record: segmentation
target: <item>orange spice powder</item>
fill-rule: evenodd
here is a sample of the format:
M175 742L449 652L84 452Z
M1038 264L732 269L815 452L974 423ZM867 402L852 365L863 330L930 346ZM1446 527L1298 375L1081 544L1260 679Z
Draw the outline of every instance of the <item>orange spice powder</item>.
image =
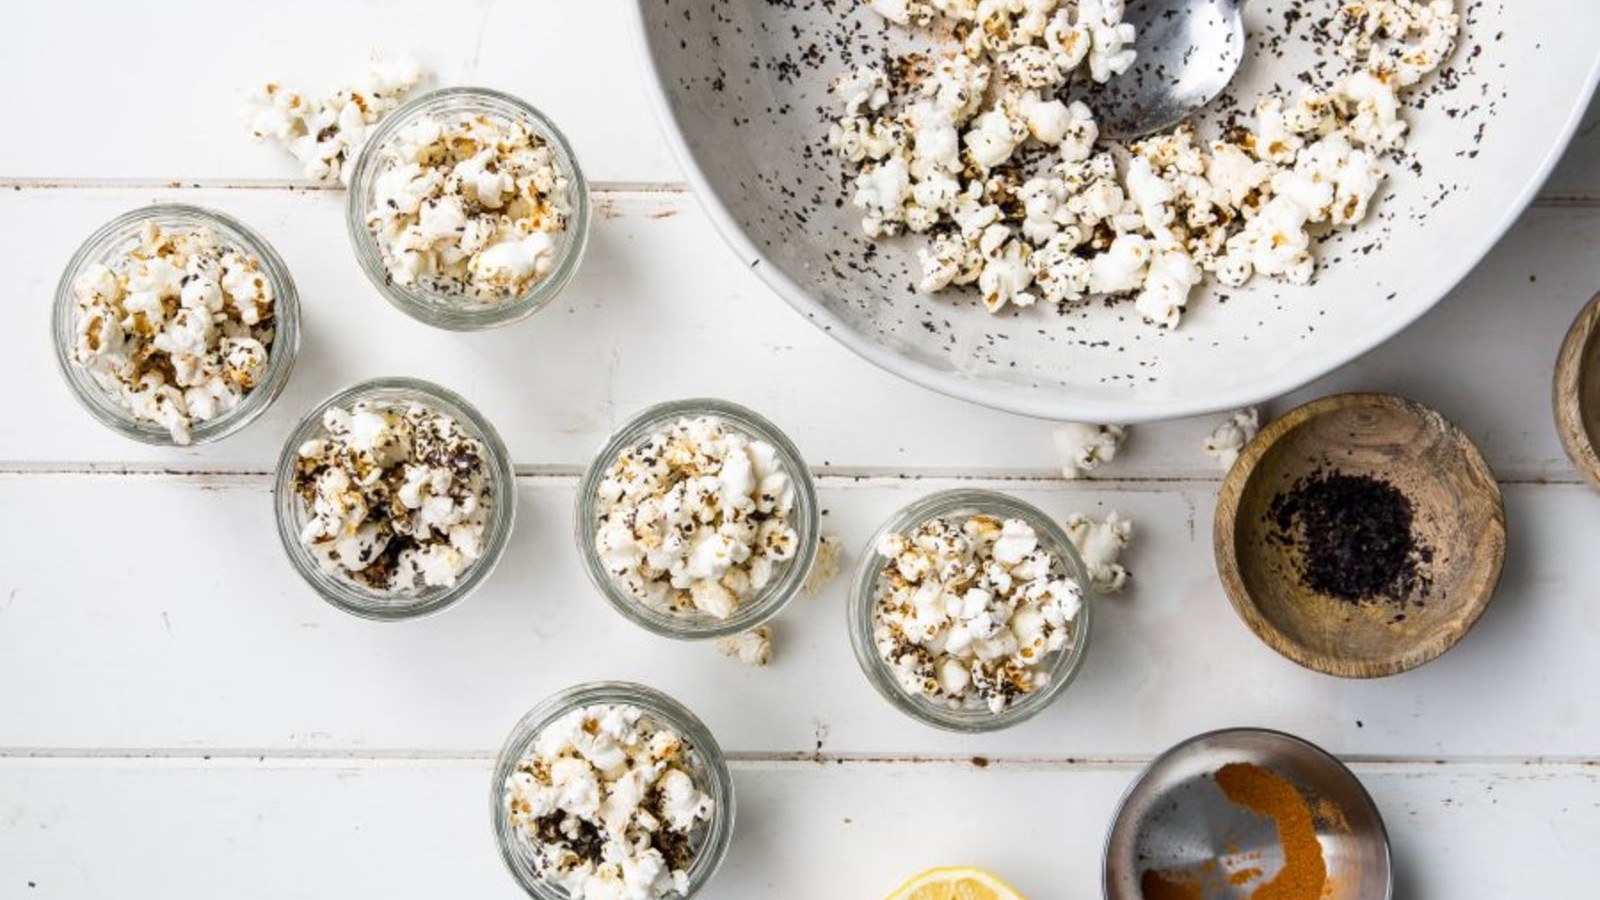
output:
M1262 767L1247 763L1232 763L1216 771L1215 780L1226 796L1236 804L1274 821L1284 856L1284 864L1273 879L1257 888L1251 896L1253 900L1321 900L1327 883L1327 868L1317 836L1313 813L1307 801L1295 787L1279 775Z

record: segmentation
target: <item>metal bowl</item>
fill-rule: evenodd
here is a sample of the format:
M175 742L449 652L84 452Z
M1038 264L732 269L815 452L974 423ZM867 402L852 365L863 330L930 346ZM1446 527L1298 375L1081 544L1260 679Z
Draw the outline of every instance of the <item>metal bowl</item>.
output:
M1390 851L1386 829L1376 805L1354 774L1333 756L1303 739L1265 729L1233 729L1203 734L1180 743L1156 759L1127 791L1107 839L1104 860L1104 889L1106 900L1142 900L1140 880L1146 870L1226 875L1246 866L1262 869L1263 877L1235 885L1226 877L1203 878L1206 900L1245 900L1283 864L1274 823L1232 804L1217 785L1212 775L1227 763L1251 763L1279 774L1315 802L1319 842L1327 865L1329 889L1322 900L1390 900L1392 887Z

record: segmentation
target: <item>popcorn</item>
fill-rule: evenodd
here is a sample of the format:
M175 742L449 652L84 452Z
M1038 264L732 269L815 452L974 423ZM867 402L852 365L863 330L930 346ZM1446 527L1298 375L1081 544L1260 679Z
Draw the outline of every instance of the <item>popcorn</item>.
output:
M843 545L839 538L831 534L821 534L812 568L802 584L802 591L809 596L814 596L822 591L839 573L843 554Z
M1034 528L1023 520L976 515L963 520L936 518L922 523L908 534L888 533L875 549L884 562L872 604L873 638L877 651L905 691L953 709L987 709L996 715L1026 695L1050 684L1049 658L1068 649L1076 637L1076 619L1082 604L1081 588L1065 571L1059 559L1040 544Z
M773 445L737 432L716 416L682 418L624 450L608 467L597 489L595 545L599 560L619 588L652 609L679 615L705 614L723 620L768 588L798 552L800 538L791 521L797 496L792 476Z
M1073 513L1063 524L1080 556L1093 589L1098 593L1107 594L1119 592L1125 588L1130 573L1117 561L1132 539L1133 524L1111 510L1104 520L1098 522L1080 513Z
M71 359L136 419L166 428L176 444L189 445L194 423L216 420L233 410L265 379L275 334L275 295L259 258L226 243L207 225L164 228L153 221L142 224L135 245L106 262L90 264L75 277L72 288L76 303L76 337Z
M453 417L418 403L391 406L363 400L348 409L332 407L323 416L324 435L300 446L293 485L307 515L299 539L328 572L375 590L398 595L412 594L430 587L450 587L482 553L494 498L483 442L467 434Z
M503 784L503 801L513 831L529 845L536 874L563 893L574 898L610 898L614 900L651 900L688 892L688 874L698 845L695 836L718 811L714 800L697 782L698 751L678 732L635 706L600 704L571 711L542 730Z
M1386 173L1380 156L1403 148L1406 131L1398 93L1441 65L1453 49L1461 24L1449 0L1347 0L1329 29L1352 71L1321 85L1312 77L1297 97L1266 96L1255 105L1251 123L1230 129L1222 140L1200 142L1189 124L1129 145L1126 153L1095 152L1100 130L1089 107L1069 94L1079 74L1103 83L1127 70L1135 58L1122 0L875 0L869 6L899 25L922 27L943 16L966 38L957 54L935 59L914 55L844 73L833 85L845 112L830 128L828 145L855 170L853 198L865 233L876 240L910 232L930 236L919 250L918 290L928 294L974 283L989 312L1046 301L1064 307L1097 295L1126 295L1145 320L1163 329L1178 327L1193 291L1210 275L1226 286L1242 286L1257 274L1305 285L1315 272L1314 244L1327 229L1360 225Z
M1258 408L1251 407L1234 412L1216 427L1206 440L1203 448L1206 455L1215 459L1223 470L1231 469L1243 447L1256 437L1260 427L1260 417Z
M1099 425L1084 423L1062 423L1053 430L1052 437L1063 460L1062 472L1065 479L1073 480L1105 463L1113 460L1125 439L1126 428L1115 425Z
M363 79L356 86L344 88L319 101L285 89L278 82L269 82L250 101L250 131L257 140L272 140L284 146L302 165L307 175L312 179L349 184L355 161L371 130L386 115L398 106L425 77L419 63L411 56L385 57L374 56Z
M770 663L772 655L772 629L768 626L761 626L753 630L716 639L716 647L722 654L736 659L744 665L752 667L764 667Z
M379 168L366 221L394 283L446 295L469 305L491 306L515 300L552 273L559 258L558 236L565 231L572 209L570 176L559 167L554 149L527 121L486 114L442 118L427 116L410 123L376 151Z

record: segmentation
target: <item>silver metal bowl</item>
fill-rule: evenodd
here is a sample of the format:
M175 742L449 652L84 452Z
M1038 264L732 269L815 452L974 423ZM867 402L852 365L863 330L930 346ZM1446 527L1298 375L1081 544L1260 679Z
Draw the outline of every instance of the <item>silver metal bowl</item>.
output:
M1337 759L1311 743L1284 733L1261 729L1233 729L1202 734L1177 745L1155 760L1126 793L1107 839L1104 860L1104 889L1106 900L1142 900L1140 881L1146 870L1193 873L1205 887L1204 900L1244 900L1275 874L1283 861L1274 823L1232 803L1214 781L1213 774L1228 763L1251 763L1279 774L1315 802L1318 834L1331 886L1323 900L1389 900L1393 889L1388 835L1377 807L1356 776ZM1225 876L1245 866L1261 869L1262 876L1238 885Z

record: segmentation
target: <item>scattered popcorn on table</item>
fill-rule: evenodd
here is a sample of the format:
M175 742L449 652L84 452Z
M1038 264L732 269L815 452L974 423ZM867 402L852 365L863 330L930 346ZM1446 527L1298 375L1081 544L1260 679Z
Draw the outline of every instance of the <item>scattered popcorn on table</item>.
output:
M1126 430L1123 426L1080 423L1064 423L1056 426L1051 435L1062 458L1062 473L1064 478L1073 480L1113 460L1126 437Z
M1255 406L1233 412L1229 418L1220 423L1206 440L1203 451L1217 461L1224 471L1232 467L1240 452L1259 432L1260 424L1259 410Z
M370 131L386 115L400 105L425 76L417 60L407 55L394 57L374 56L363 79L356 86L342 88L320 101L284 89L278 82L269 82L250 101L250 130L257 140L272 140L284 146L302 165L307 175L316 180L344 182L348 186L353 166Z
M819 544L811 570L802 584L802 591L808 596L814 596L822 591L839 573L843 552L842 542L835 536L830 534L822 534L819 539Z
M495 305L518 299L553 271L559 255L558 241L573 211L569 174L561 169L554 150L529 121L487 114L425 117L407 125L375 151L378 168L367 224L376 239L387 272L396 284L416 287L476 304Z
M1117 561L1132 539L1133 523L1120 517L1117 512L1111 510L1103 521L1096 521L1080 513L1071 514L1063 525L1078 552L1094 591L1106 594L1119 592L1125 588L1130 573Z
M1253 127L1232 127L1218 140L1201 140L1189 124L1114 150L1097 148L1099 130L1090 107L1071 98L1072 80L1084 76L1102 83L1125 72L1134 61L1134 28L1123 21L1124 0L871 0L870 7L899 26L924 27L943 17L961 46L944 54L914 54L843 73L832 87L844 110L829 130L828 143L854 173L853 201L869 238L886 238L909 232L924 236L918 290L929 293L972 284L991 313L1013 306L1080 304L1092 296L1129 296L1144 319L1167 329L1178 326L1193 290L1210 273L1221 285L1242 286L1256 273L1305 285L1315 272L1314 242L1333 228L1359 225L1386 175L1383 158L1405 145L1399 93L1439 67L1452 52L1461 23L1450 0L1347 0L1327 29L1350 71L1325 85L1309 74L1297 98L1265 97L1254 108Z
M418 403L389 406L360 401L349 409L331 408L322 416L326 435L301 444L294 485L308 515L299 538L328 571L378 591L407 595L428 587L450 587L481 554L494 500L483 443L463 431L456 419Z
M503 796L512 826L533 852L533 868L542 879L571 897L616 900L651 900L686 893L698 831L718 813L713 799L695 779L698 752L680 733L635 706L601 704L572 711L542 730L505 783Z
M1056 556L1040 545L1035 529L1022 520L975 515L963 520L934 518L907 534L886 534L875 550L884 560L873 603L874 641L878 652L906 691L954 709L987 709L996 714L1049 682L1049 657L1068 648L1076 638L1076 618L1081 607L1081 589Z
M770 627L763 625L752 630L729 636L718 638L715 643L717 648L722 654L736 659L742 664L752 667L765 667L772 659L772 631Z
M192 424L217 419L232 410L265 378L275 333L275 296L260 259L224 242L211 228L203 226L167 228L149 221L140 228L136 245L115 258L87 265L75 278L71 289L77 302L76 337L72 358L135 419L165 427L176 444L190 444Z
M734 430L718 417L684 417L623 451L609 466L597 489L596 551L606 571L620 588L653 610L684 615L702 613L724 620L770 585L798 552L800 538L791 521L797 494L791 476L774 446Z

